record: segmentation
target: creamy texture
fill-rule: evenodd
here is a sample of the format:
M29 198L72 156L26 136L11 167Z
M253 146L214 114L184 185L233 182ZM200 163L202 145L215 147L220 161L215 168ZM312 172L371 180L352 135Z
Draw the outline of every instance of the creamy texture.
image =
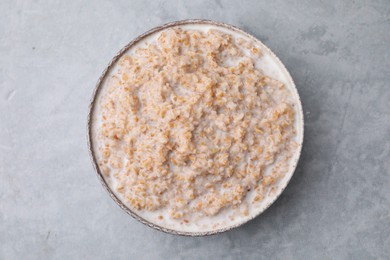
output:
M130 51L128 56L123 56L115 72L102 91L97 111L95 137L98 143L97 153L100 167L110 186L126 205L148 220L159 225L178 230L193 231L210 230L237 223L254 215L273 194L269 194L289 171L290 161L297 151L296 136L296 99L285 85L286 79L271 56L264 54L259 46L243 37L232 36L218 31L203 32L188 27L183 30L168 30L148 40L150 44L143 43L145 48Z

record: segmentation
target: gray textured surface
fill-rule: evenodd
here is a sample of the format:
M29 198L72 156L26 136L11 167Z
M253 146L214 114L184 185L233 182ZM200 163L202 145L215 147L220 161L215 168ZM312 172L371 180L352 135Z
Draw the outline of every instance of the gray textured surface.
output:
M2 1L0 3L0 259L169 259L220 259L248 258L307 259L320 258L353 259L390 258L390 65L390 1L222 1L87 1ZM150 28L170 21L188 18L209 18L237 25L258 37L278 55L292 74L302 98L306 122L303 155L296 173L287 189L278 201L264 214L243 227L224 234L201 238L176 237L155 231L140 224L120 210L104 191L94 173L87 152L85 124L88 104L97 78L117 51L133 38Z

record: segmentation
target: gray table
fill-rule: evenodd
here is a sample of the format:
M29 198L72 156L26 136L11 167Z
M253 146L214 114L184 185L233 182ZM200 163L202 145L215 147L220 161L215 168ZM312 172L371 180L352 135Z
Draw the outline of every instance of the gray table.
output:
M242 259L355 259L390 258L390 22L390 1L297 1L157 1L20 1L2 0L0 4L0 259ZM303 102L306 123L304 148L299 166L288 188L274 205L262 215L245 226L227 233L210 237L196 238L176 237L147 228L126 215L109 197L98 182L89 159L86 142L86 121L88 104L95 82L109 61L127 42L150 28L170 21L189 18L209 18L237 25L258 37L276 53L286 65L295 80Z

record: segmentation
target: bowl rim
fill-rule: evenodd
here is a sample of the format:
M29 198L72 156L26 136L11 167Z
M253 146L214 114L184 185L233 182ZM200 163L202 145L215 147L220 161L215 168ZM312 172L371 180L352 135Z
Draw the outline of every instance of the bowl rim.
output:
M87 141L90 158L99 180L102 185L119 207L132 217L143 224L155 229L169 234L194 237L214 235L228 231L243 225L264 213L280 196L287 186L295 172L301 155L304 137L304 119L301 99L294 81L286 67L272 51L256 37L237 27L229 24L212 20L202 19L187 19L167 23L153 28L135 38L120 50L112 59L99 78L96 84L88 107L87 126ZM110 71L123 54L127 51L134 45L150 35L164 30L168 28L185 25L193 25L195 24L210 25L220 27L243 35L254 41L258 44L281 65L281 69L284 70L287 79L291 84L291 88L298 99L298 105L297 109L299 114L300 120L298 124L300 136L299 137L298 150L290 168L291 173L283 186L279 186L277 195L266 204L261 211L254 215L250 218L236 224L213 230L197 232L181 231L163 227L149 221L143 218L126 206L121 201L110 188L105 180L97 162L94 149L93 149L92 128L93 115L96 104L96 100L104 82Z

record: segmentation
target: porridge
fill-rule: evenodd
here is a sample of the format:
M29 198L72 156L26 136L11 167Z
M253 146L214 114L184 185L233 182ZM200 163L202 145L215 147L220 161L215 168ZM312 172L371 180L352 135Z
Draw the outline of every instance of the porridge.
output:
M106 86L99 99L96 132L98 165L110 187L125 205L153 223L172 228L181 225L200 228L198 223L212 223L214 228L236 219L248 217L253 209L265 199L289 170L291 161L298 148L296 140L296 102L286 85L264 72L258 62L264 56L261 48L249 40L217 29L202 30L179 28L171 28L163 31L151 41L138 48L131 54L125 54L119 59L116 72L108 80Z

